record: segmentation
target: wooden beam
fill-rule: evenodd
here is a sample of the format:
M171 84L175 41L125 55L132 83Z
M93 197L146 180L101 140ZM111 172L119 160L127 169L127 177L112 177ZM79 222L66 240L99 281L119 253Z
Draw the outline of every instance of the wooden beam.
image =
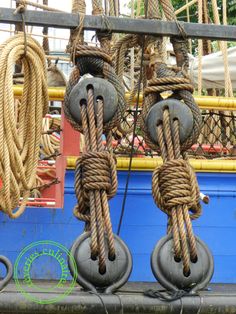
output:
M83 26L84 30L92 30L96 31L103 30L107 30L116 33L131 33L143 35L162 36L167 36L176 37L181 36L177 23L157 20L137 19L96 16L85 15ZM27 25L40 26L45 26L57 28L65 28L72 29L78 27L80 20L80 15L75 14L56 12L37 11L27 10L25 13L25 22ZM187 23L183 22L181 25L184 30L187 37L192 38L203 38L215 40L219 40L236 41L236 26L210 25L205 24ZM16 24L22 22L20 14L14 15L14 9L6 8L0 8L0 23ZM104 25L109 25L109 28L108 28Z

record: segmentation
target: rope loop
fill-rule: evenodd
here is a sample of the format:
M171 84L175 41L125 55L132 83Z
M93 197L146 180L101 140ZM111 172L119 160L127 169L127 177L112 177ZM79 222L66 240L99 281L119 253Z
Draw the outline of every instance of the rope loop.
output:
M181 101L188 106L191 111L193 115L193 128L191 133L189 137L185 142L181 144L181 151L183 152L190 148L197 140L200 134L202 123L201 113L199 108L196 103L192 95L193 87L188 76L185 71L177 67L171 69L165 64L161 63L157 65L156 76L157 77L149 81L148 85L145 89L145 102L143 110L141 117L141 123L144 133L144 139L152 149L159 151L159 147L154 143L150 140L148 133L147 128L145 124L147 114L154 104L155 105L159 101L163 100L161 93L166 92L172 92L168 98L173 98Z
M76 65L80 64L78 63L83 63L83 59L80 58L84 57L92 57L101 59L111 65L112 65L112 60L110 56L101 48L97 47L82 45L77 45L75 51L75 57Z
M26 4L23 2L17 1L16 3L20 5L16 8L16 9L13 14L15 15L19 14L21 15L22 23L22 27L24 35L24 53L22 57L25 56L26 56L27 52L27 34L25 24L25 18Z
M193 170L188 161L181 159L175 159L173 160L167 161L160 167L156 169L153 174L152 181L152 192L154 200L158 207L169 216L171 216L172 210L173 207L182 206L186 206L193 214L189 215L191 219L195 219L199 217L201 213L201 208L199 203L200 199L200 193L197 182L196 177L194 174Z
M3 186L0 190L0 210L4 211L12 218L18 218L24 211L32 190L35 184L40 145L42 130L42 122L43 116L48 112L48 97L47 82L46 61L44 51L38 42L27 34L27 56L24 51L25 39L23 34L18 34L10 38L0 46L0 91L1 95L0 102L0 176L3 182ZM22 60L24 75L23 93L20 106L20 112L17 117L15 109L12 77L15 63L20 59ZM17 209L21 196L22 200L19 210Z
M96 77L101 77L109 81L115 88L117 93L118 99L118 103L117 110L113 118L108 122L104 126L104 131L106 132L114 128L119 125L122 118L126 110L126 105L124 88L114 70L110 56L103 50L97 47L93 47L78 45L76 52L76 66L72 72L69 81L67 85L65 97L64 108L65 115L68 120L73 128L83 133L83 128L75 121L70 113L69 108L69 97L71 92L73 88L79 81L82 76L87 73L91 74Z

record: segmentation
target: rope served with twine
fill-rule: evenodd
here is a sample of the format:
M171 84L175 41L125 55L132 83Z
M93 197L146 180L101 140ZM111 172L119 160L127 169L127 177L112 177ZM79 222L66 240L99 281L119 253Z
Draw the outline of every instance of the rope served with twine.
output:
M25 49L25 36L21 34L10 38L0 46L0 89L1 93L0 104L0 176L3 183L0 193L0 209L6 213L12 218L17 218L23 213L31 191L35 183L37 166L39 157L40 143L42 128L42 118L47 113L48 107L47 77L46 68L46 59L42 48L38 42L26 34L27 44L27 49ZM24 74L24 78L23 93L19 110L18 120L16 120L12 77L15 63L21 58ZM20 207L15 212L14 210L18 205L21 197L23 198Z

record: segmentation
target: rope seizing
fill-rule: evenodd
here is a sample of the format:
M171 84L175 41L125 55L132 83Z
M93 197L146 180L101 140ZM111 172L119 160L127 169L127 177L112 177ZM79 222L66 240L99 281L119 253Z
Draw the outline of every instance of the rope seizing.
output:
M17 218L23 213L32 189L35 185L37 165L39 157L40 142L42 130L42 118L47 113L48 105L46 62L43 50L39 43L31 37L27 35L27 50L25 55L25 36L21 34L10 38L0 46L0 66L1 70L0 77L0 89L1 93L0 104L0 177L3 183L0 193L0 209L6 213L12 218ZM21 58L24 74L24 79L23 92L17 120L14 109L15 108L12 77L15 63ZM19 204L20 197L23 197L19 210L13 211Z

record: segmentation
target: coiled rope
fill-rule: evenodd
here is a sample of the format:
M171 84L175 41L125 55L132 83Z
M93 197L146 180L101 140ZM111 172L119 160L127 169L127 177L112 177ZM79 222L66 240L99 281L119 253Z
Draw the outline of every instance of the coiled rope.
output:
M0 209L6 213L12 218L17 218L23 213L32 188L35 185L37 165L39 157L40 142L42 130L42 118L47 113L48 103L46 61L43 49L38 42L29 36L20 34L10 38L0 46L0 91L1 95L0 100L0 177L3 183L0 193ZM16 119L12 77L15 63L20 59L22 61L24 76L23 94L19 111L18 120ZM19 204L20 197L23 198L20 206L15 212L14 210ZM27 39L27 48L25 45Z

